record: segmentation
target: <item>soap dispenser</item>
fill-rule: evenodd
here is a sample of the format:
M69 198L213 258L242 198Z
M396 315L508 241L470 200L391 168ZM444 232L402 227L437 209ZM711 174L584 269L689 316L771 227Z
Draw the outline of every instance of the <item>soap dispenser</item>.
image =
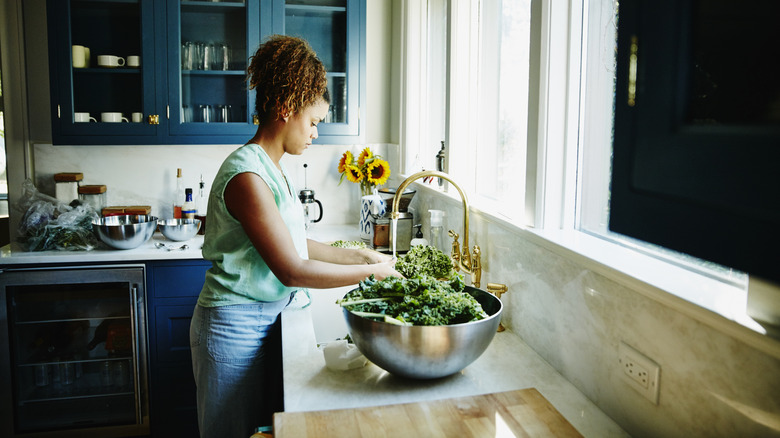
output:
M412 247L420 245L429 245L428 240L425 239L422 233L421 229L422 225L418 224L413 226L417 229L416 234L414 239L412 239L410 243L410 247Z

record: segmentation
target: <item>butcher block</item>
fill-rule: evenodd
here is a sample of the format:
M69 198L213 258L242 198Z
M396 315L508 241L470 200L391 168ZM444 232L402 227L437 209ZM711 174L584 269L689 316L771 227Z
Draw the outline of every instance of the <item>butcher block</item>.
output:
M433 401L351 409L286 413L275 413L274 418L274 438L353 437L565 437L582 437L577 431L535 388Z

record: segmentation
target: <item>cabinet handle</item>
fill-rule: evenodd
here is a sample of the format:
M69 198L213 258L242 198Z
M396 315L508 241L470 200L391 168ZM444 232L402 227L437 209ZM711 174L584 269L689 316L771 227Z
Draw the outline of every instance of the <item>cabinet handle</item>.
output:
M257 115L253 115L253 124L255 125L259 125L259 119Z
M151 125L159 125L159 115L149 115L148 118L148 123Z
M634 107L636 103L636 87L637 71L638 49L638 39L636 35L632 35L631 40L629 62L628 94L627 103L629 107Z

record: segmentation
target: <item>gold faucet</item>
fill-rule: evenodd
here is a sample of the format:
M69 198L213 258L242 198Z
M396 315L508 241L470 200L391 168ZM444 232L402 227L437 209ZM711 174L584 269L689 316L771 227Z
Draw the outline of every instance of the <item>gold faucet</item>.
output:
M460 270L472 276L472 285L479 289L481 278L481 252L478 245L474 245L473 256L469 244L469 206L467 198L465 194L457 184L452 180L448 174L439 171L425 170L414 174L408 177L399 185L393 198L391 219L397 220L399 214L398 210L401 197L405 189L414 181L421 178L430 177L436 177L449 181L458 191L462 200L464 212L464 244L462 254L458 241L459 235L453 231L449 229L449 235L454 238L451 257L453 260L455 269Z
M508 291L508 287L506 285L498 283L492 283L488 282L486 286L488 292L496 296L500 300L501 296ZM499 324L497 331L501 332L505 330L505 328L501 322Z

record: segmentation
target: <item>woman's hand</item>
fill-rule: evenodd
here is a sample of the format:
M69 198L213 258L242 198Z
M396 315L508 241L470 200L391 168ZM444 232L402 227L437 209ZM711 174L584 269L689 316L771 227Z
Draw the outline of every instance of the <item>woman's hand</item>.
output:
M387 277L393 277L404 278L403 275L396 271L394 267L395 265L396 259L385 254L377 253L378 254L389 257L389 260L379 262L371 264L372 272L377 280L381 280Z
M387 262L392 261L394 266L393 256L387 254L381 253L377 251L366 248L356 249L366 264L374 264Z

